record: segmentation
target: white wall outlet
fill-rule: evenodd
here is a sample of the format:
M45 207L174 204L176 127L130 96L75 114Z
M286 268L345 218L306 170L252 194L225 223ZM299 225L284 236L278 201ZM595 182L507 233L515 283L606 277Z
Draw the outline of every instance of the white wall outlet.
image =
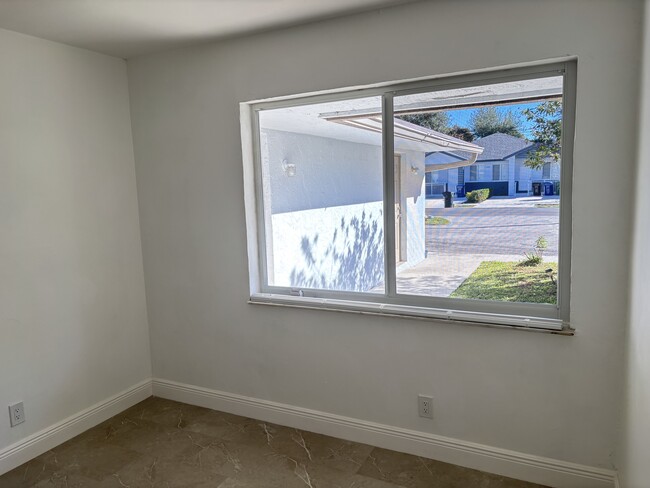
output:
M419 416L422 417L432 419L433 417L432 397L423 395L418 395L418 404Z
M24 403L20 402L9 406L10 422L11 427L13 427L24 422L25 421L24 408L23 404Z

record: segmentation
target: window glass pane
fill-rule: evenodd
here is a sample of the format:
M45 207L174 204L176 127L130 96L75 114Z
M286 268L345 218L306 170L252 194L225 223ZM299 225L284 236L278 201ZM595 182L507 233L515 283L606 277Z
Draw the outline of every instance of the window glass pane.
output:
M559 76L394 97L395 118L417 126L408 128L411 134L419 134L418 143L402 136L395 122L396 241L398 249L396 264L397 294L530 303L557 303L560 185L560 134L562 111L562 77ZM429 181L438 181L437 175L444 175L444 185L452 194L451 202L427 190L427 199L419 198L424 191L424 173Z
M493 172L492 177L493 181L499 181L501 178L501 173L500 175L501 167L499 164L496 164L492 166Z
M381 97L323 103L259 111L260 155L262 174L266 247L266 272L269 286L309 289L384 293L384 241Z

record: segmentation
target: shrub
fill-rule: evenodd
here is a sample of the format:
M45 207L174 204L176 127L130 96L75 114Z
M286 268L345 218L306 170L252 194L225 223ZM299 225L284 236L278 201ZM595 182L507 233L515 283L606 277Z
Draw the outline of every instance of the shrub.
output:
M480 203L486 200L490 197L491 190L487 188L482 189L478 189L473 191L466 192L466 203Z
M536 266L542 263L543 259L543 254L548 246L548 242L545 236L539 236L531 253L525 252L524 255L524 259L517 264L520 266Z
M542 256L537 254L533 252L530 253L524 253L524 259L517 264L520 266L525 266L523 267L532 266L536 266L542 263Z

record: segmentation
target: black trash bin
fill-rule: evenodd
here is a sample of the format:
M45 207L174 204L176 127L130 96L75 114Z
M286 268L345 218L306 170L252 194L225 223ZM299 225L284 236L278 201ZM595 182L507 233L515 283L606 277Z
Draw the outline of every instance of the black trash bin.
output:
M550 196L554 195L554 186L552 182L544 182L544 195L546 196Z
M448 191L442 193L444 200L444 207L447 208L451 208L453 204L452 195L452 193Z
M542 186L541 182L534 182L532 183L533 195L536 196L541 196L542 192Z

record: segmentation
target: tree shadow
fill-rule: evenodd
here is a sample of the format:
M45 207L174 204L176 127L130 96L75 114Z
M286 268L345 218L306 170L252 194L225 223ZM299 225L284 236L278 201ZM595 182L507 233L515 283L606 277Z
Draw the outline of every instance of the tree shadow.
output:
M294 267L290 274L291 287L312 288L342 291L368 291L384 279L383 218L380 211L378 218L363 210L361 215L348 218L342 217L339 226L330 230L326 229L312 236L305 235L301 236L300 255L303 263ZM319 248L319 237L329 231L332 237L323 250Z

